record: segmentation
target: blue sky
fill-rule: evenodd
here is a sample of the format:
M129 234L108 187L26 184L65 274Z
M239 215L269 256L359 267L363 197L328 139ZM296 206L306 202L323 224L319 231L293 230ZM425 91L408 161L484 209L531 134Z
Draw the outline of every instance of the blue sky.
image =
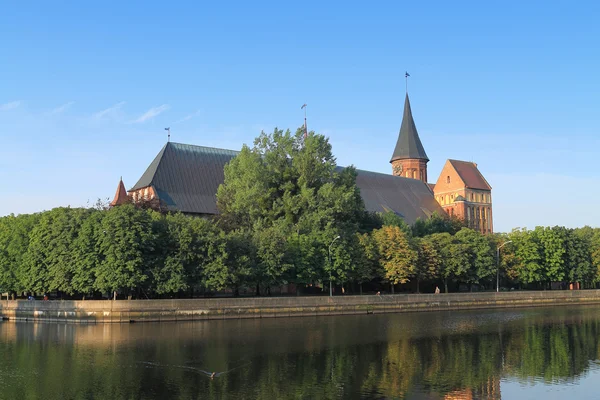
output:
M261 129L296 128L303 123L302 103L308 103L308 128L329 136L339 164L390 173L389 162L401 122L404 97L404 70L410 72L409 91L415 121L429 158L429 178L434 182L447 158L474 160L492 186L496 231L540 225L600 226L600 214L593 205L600 194L600 178L597 171L600 117L599 4L591 2L454 2L247 2L105 2L4 2L0 9L0 215L34 212L62 205L81 206L98 198L113 197L120 175L131 188L166 141L165 127L171 127L173 141L234 149L251 142Z

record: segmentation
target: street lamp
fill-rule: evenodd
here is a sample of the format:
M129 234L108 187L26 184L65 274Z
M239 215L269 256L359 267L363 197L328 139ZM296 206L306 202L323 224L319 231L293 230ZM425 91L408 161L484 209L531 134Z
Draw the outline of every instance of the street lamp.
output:
M509 243L513 243L510 240L503 243L503 244L497 247L497 279L496 292L499 292L499 276L500 258L500 249L504 246Z
M335 237L329 246L328 253L329 262L330 266L329 277L329 290L330 298L332 295L332 282L331 284L332 278L331 272L332 268L331 253L331 248L334 243L337 239L341 239L339 235Z

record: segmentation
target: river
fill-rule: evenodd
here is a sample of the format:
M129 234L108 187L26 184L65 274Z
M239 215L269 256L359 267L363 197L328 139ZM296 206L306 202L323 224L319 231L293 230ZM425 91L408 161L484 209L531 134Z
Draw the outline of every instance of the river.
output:
M519 399L600 398L599 346L600 338L600 306L577 306L507 310L414 313L398 314L163 323L92 325L0 322L0 399L276 399L351 399L355 398L378 399Z

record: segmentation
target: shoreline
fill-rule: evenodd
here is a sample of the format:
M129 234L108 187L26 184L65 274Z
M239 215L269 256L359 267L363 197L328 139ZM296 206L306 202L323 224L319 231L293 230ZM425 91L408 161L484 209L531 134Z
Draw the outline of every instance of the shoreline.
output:
M600 304L600 290L594 290L553 291L460 293L440 294L414 294L346 296L290 297L197 299L145 300L58 300L48 301L4 300L0 302L0 319L7 321L90 323L94 324L111 323L164 322L226 319L271 318L288 318L292 317L373 314L407 312L452 311L475 309L513 308L557 305Z

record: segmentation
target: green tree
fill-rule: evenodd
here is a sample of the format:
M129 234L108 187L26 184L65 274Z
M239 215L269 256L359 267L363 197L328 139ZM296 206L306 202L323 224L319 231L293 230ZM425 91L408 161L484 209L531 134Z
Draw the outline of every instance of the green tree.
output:
M566 268L565 257L566 248L565 244L566 236L565 228L557 227L536 227L535 231L539 238L542 251L542 258L544 274L544 280L549 283L552 282L561 282L565 280L566 276Z
M496 276L496 266L494 254L494 250L491 245L490 239L480 233L468 228L462 228L455 236L456 241L455 246L461 246L467 258L467 272L465 276L466 280L469 285L476 284L480 284L493 279L491 278Z
M211 221L201 218L188 217L180 213L166 215L164 219L166 226L166 234L160 246L165 248L164 262L156 266L153 272L154 280L154 288L158 294L172 293L180 291L189 290L192 298L195 290L201 289L205 276L204 266L211 260L209 254L211 245L218 235L218 229Z
M85 299L85 295L93 292L96 275L98 268L104 258L99 247L99 239L102 235L102 220L105 215L105 211L91 210L88 217L83 222L73 247L73 257L75 265L71 283L74 291L83 294L83 299Z
M447 233L454 235L464 227L466 226L464 221L454 216L449 216L445 214L441 215L435 212L427 219L417 219L412 227L413 236L418 237L422 237L437 233Z
M256 282L269 285L291 281L301 284L317 279L326 280L331 272L340 280L348 279L354 264L344 243L337 245L334 266L325 262L330 239L340 234L343 238L351 238L367 224L373 224L373 218L366 212L356 184L356 171L352 168L337 169L331 150L331 146L325 137L310 132L305 139L303 129L293 133L276 129L270 135L263 133L255 140L253 149L246 147L225 167L225 179L217 194L217 204L221 214L220 223L227 232L241 229L249 235L257 253L252 257L257 263L254 273ZM309 262L320 262L303 272L299 267L306 267Z
M360 294L362 295L363 289L363 284L369 282L379 275L379 257L377 244L372 235L367 233L361 234L357 232L356 236L358 244L355 255L356 265L354 272L354 279L359 285Z
M98 240L98 250L101 256L101 260L96 271L95 289L105 293L110 293L119 290L129 294L143 290L143 284L151 278L149 268L153 262L152 255L156 245L156 236L153 230L152 211L136 209L133 205L123 205L108 210L101 222L101 229Z
M253 277L253 267L255 263L256 250L253 243L251 233L243 230L236 230L227 232L222 231L211 241L208 254L209 260L205 265L204 284L207 289L212 290L222 290L228 288L232 288L235 296L239 295L239 291L241 287L251 282Z
M507 236L512 242L509 247L504 246L503 251L506 252L513 248L514 256L509 274L513 279L521 284L541 283L544 279L545 274L543 268L543 264L542 245L539 238L540 230L530 231L524 228L520 229L516 228Z
M593 231L588 227L580 229L567 229L566 251L565 254L566 258L568 278L570 282L579 282L583 284L593 282L595 273L592 262L592 241Z
M65 208L53 209L42 214L38 223L31 232L30 241L24 263L26 271L22 276L26 279L21 283L29 291L38 293L57 290L71 295L76 291L71 282L76 269L75 252L75 243L82 223L89 214L90 210Z
M420 291L420 282L426 280L432 279L439 275L442 261L434 242L430 240L430 235L423 238L414 238L414 244L417 250L417 260L415 266L414 277L417 284L416 288L418 294Z
M0 218L0 290L11 292L17 292L27 289L23 284L27 275L27 268L24 262L30 240L30 234L33 230L39 221L40 214L33 214L29 215L24 214L17 216L11 215Z
M445 292L448 293L448 283L454 281L458 282L465 279L468 268L470 263L468 250L464 244L448 233L445 232L432 234L428 238L434 248L439 255L441 261L439 267L439 277L444 283Z
M415 271L415 266L417 259L417 253L411 246L407 236L398 226L385 226L373 232L373 237L378 246L380 262L385 272L384 278L392 284L392 293L395 284L408 282Z
M409 236L412 236L412 229L410 225L408 225L402 217L396 213L391 211L389 211L380 214L381 222L381 226L396 226L400 228L403 232ZM422 220L418 220L420 224Z

